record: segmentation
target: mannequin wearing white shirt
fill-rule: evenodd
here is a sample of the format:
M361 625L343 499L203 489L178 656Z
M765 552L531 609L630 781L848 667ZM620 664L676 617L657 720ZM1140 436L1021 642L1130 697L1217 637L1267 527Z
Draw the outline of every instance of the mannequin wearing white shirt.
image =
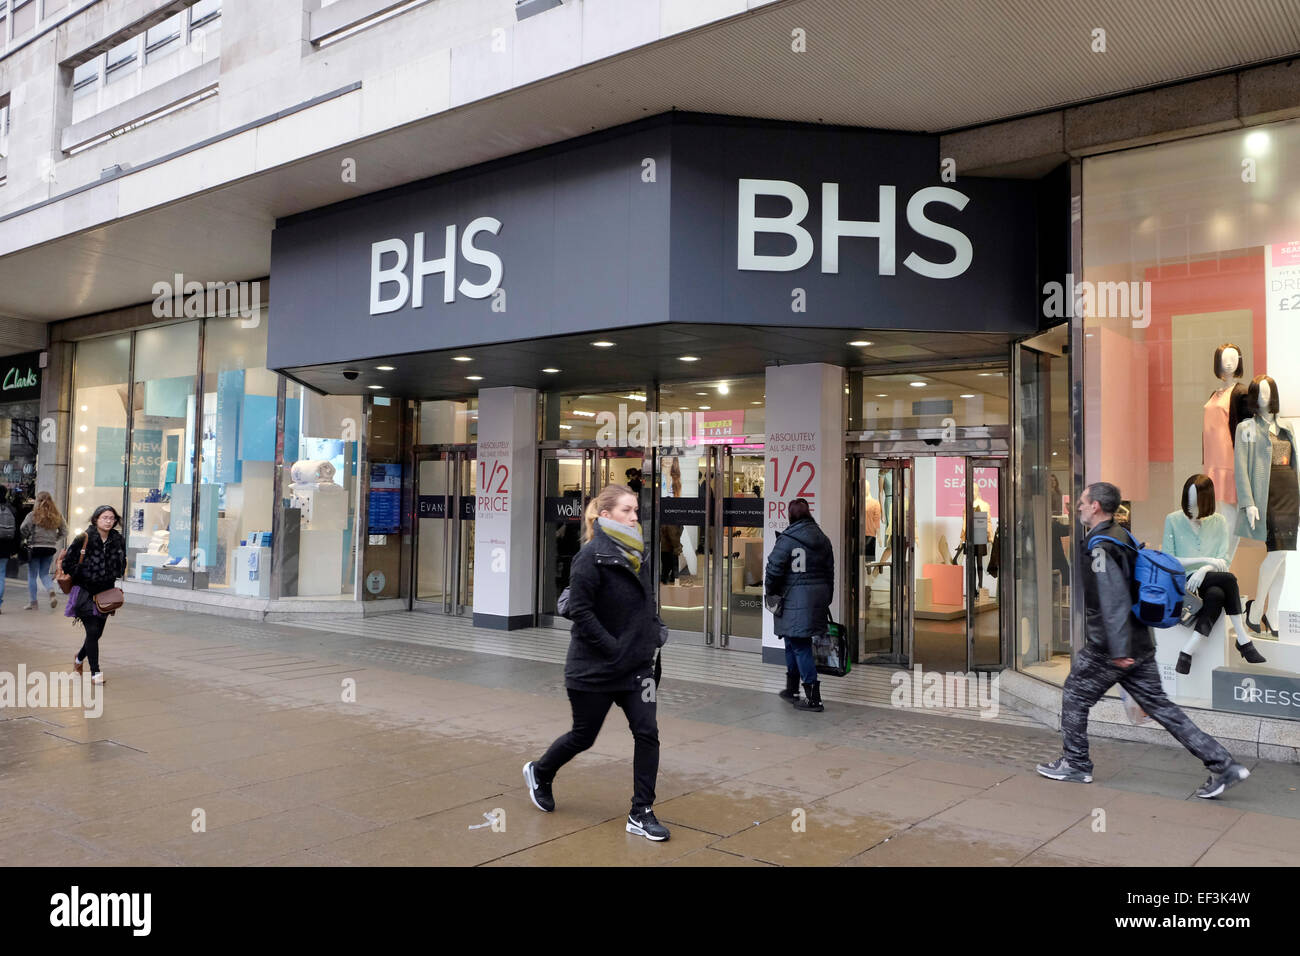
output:
M1196 568L1187 574L1187 587L1189 591L1198 592L1207 574L1214 572L1227 573L1229 565L1228 561L1219 557L1173 555L1186 569ZM1179 673L1189 673L1190 659L1207 635L1194 631L1192 635L1183 647L1180 662ZM1244 657L1247 653L1246 648L1250 643L1241 613L1227 615L1235 631L1237 645ZM1191 515L1200 515L1200 509L1197 486L1189 484L1187 488L1187 503L1186 512ZM1199 533L1203 518L1191 517L1189 522ZM1187 661L1182 661L1182 655L1186 655Z
M1281 589L1287 551L1270 551L1261 564L1256 592L1256 598L1247 604L1246 621L1257 634L1263 619L1270 608L1276 612L1277 591ZM1279 434L1278 415L1270 410L1272 402L1272 389L1267 379L1259 381L1257 407L1252 410L1256 416L1267 423L1270 436ZM1257 505L1251 505L1244 510L1252 530L1263 518Z

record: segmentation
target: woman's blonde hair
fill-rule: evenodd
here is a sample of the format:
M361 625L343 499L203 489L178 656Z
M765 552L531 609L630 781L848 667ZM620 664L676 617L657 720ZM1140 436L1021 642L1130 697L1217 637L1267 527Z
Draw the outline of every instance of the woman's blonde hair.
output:
M610 484L603 487L597 495L590 500L585 510L583 539L584 543L591 540L594 534L594 529L596 521L602 511L612 511L620 499L625 495L637 498L636 494L624 484Z
M56 529L63 524L63 519L50 493L45 491L37 492L32 516L33 522L40 527L48 529Z

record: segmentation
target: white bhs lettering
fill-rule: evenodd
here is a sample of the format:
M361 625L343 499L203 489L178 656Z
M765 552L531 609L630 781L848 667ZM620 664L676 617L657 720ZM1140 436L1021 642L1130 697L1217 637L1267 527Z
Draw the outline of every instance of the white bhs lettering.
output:
M488 298L500 285L503 272L503 262L496 253L476 247L474 238L483 231L497 236L502 226L500 221L491 217L480 217L471 221L461 235L460 254L469 263L487 268L489 275L483 283L474 283L462 278L458 288L456 282L456 224L446 225L442 257L425 259L425 232L415 232L411 251L403 239L393 238L371 243L370 295L369 310L371 315L393 312L405 306L409 297L412 309L423 307L424 281L427 276L441 274L443 278L443 303L453 303L457 287L461 294L476 299ZM381 298L384 285L396 285L398 294L389 298ZM395 261L385 268L383 261L385 255L395 256ZM406 273L409 257L412 268L411 278Z
M814 253L814 239L802 224L810 208L809 196L797 183L781 180L739 179L738 270L792 272L810 263ZM842 237L877 239L879 275L896 275L895 185L879 185L878 221L841 220L839 214L839 183L822 183L821 273L839 273L839 242ZM931 203L943 203L962 211L970 199L962 192L948 187L934 186L917 190L906 203L907 225L916 233L952 247L955 256L948 263L933 263L912 252L902 264L917 274L938 279L961 276L971 265L974 250L968 237L957 229L928 220L924 209ZM782 234L795 239L795 250L787 255L759 255L755 250L755 240L758 233ZM759 195L782 197L790 202L790 211L782 217L757 217L756 204Z

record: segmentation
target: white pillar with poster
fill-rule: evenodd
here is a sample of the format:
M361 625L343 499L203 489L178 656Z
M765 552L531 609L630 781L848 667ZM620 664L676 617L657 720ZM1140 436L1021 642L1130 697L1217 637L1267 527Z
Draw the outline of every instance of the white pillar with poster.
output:
M766 370L765 401L766 409L764 527L764 556L771 553L779 531L787 527L786 507L794 498L804 498L809 504L813 518L832 542L835 557L836 583L830 612L836 621L842 621L844 488L844 369L821 363L770 367ZM775 637L773 614L763 610L763 661L784 663L784 643Z
M473 625L506 630L533 624L533 588L536 571L534 537L536 520L537 448L537 393L534 389L503 387L483 389L479 391L476 485L473 615Z

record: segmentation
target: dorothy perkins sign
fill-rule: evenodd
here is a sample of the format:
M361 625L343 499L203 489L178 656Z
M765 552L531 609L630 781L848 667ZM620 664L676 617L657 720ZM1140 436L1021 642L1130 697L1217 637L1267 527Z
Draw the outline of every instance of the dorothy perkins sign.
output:
M40 352L31 352L18 355L0 357L0 402L39 400L41 392Z

